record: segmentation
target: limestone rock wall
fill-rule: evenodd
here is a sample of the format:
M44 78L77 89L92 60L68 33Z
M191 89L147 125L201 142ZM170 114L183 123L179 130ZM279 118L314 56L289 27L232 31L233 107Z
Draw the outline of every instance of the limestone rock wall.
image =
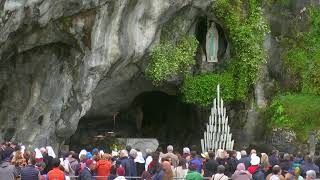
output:
M184 8L188 8L196 12L191 15L196 16L205 10L212 0L82 0L0 0L0 7L0 139L9 138L28 144L37 146L50 144L57 147L67 138L71 136L75 131L80 118L85 115L92 105L93 96L107 92L112 102L117 102L120 97L126 94L125 90L115 95L110 93L121 91L119 84L125 84L136 76L139 71L138 63L143 60L145 56L152 46L158 42L160 32L163 24ZM103 79L105 80L96 91L97 85Z

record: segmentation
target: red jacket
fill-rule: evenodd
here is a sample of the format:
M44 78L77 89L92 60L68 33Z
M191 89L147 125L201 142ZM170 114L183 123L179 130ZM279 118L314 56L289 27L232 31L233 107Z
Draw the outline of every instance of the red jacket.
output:
M49 180L65 180L65 175L63 171L62 171L57 167L54 168L50 171L49 171L47 175L48 179Z
M99 160L96 165L96 168L97 176L109 176L110 174L111 169L112 165L112 163L110 161L102 159L103 160ZM100 179L106 179L105 177L103 178L96 178L97 180Z

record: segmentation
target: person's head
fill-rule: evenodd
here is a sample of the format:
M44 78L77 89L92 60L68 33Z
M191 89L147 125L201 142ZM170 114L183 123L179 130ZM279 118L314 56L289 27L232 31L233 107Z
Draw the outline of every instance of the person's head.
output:
M287 153L286 152L283 156L283 160L288 161L290 161L291 158L289 154Z
M58 158L53 158L52 163L53 167L58 168L60 165L60 159Z
M191 157L194 158L197 156L197 152L195 151L191 151Z
M220 159L225 159L225 154L224 150L220 149L218 149L217 152L217 157Z
M35 158L29 158L28 163L30 165L34 165L32 166L36 165L36 161Z
M247 152L245 150L241 150L241 152L240 152L242 157L245 156L247 156Z
M132 148L130 145L127 145L126 148L127 152L130 152Z
M172 145L168 145L167 147L167 151L168 153L172 153L173 151L173 146Z
M272 151L272 155L277 156L278 156L279 151L275 149L273 150Z
M128 151L126 150L121 150L120 152L120 156L121 158L126 157L128 157Z
M39 162L35 164L37 165L35 166L37 166L39 171L41 172L45 169L46 165L44 162Z
M92 154L94 155L98 155L99 153L99 149L95 148L92 150Z
M188 147L184 147L183 150L183 154L190 154L190 149Z
M125 169L122 167L118 167L116 171L117 176L125 176Z
M186 159L182 158L180 158L179 161L178 167L179 166L183 167L181 168L183 169L187 169L187 167L186 163L187 163Z
M239 163L237 166L237 170L240 171L244 171L245 169L245 164L243 163Z
M314 170L308 170L306 173L306 179L309 180L316 179L316 174Z
M251 158L250 164L253 166L258 166L260 163L260 158L256 155L252 155Z
M214 159L215 158L215 154L214 151L209 151L208 154L210 159Z
M151 155L152 151L151 149L147 148L146 151L146 155L149 156Z
M237 156L237 151L232 150L231 152L230 150L230 157L232 157L236 158Z
M104 153L101 157L101 159L106 160L111 160L111 155L106 153Z
M223 165L219 165L217 168L217 173L222 174L224 174L225 170L225 167Z
M306 155L304 159L306 162L311 163L312 163L312 159L311 155Z
M86 154L81 154L80 157L80 161L86 161L87 157Z
M272 168L272 173L276 175L279 175L281 173L281 169L280 166L276 165Z
M264 163L268 164L269 163L269 159L267 154L265 153L261 153L261 164L265 164Z
M252 149L250 153L252 155L253 154L257 154L256 150L254 149Z
M131 157L135 159L137 156L137 151L135 149L131 149L129 154L130 154Z
M94 160L89 159L87 160L86 161L86 165L90 170L94 170L95 169L95 165L93 161Z
M151 154L153 161L158 162L159 162L159 154L156 152L154 152Z

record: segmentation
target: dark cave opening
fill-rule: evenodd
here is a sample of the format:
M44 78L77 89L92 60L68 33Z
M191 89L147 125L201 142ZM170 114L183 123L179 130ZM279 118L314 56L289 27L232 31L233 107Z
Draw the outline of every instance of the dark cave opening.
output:
M184 103L178 96L173 95L169 95L163 92L157 91L152 91L148 92L144 92L138 95L129 106L121 110L113 122L113 117L108 117L96 119L91 119L87 117L80 120L77 131L70 139L70 149L80 149L80 147L85 147L89 145L98 146L107 144L112 145L114 138L154 138L158 139L160 146L165 147L168 143L180 148L192 144L199 145L202 132L201 126L206 119L206 113L201 113L201 109L193 105ZM106 141L96 139L100 136L104 136Z

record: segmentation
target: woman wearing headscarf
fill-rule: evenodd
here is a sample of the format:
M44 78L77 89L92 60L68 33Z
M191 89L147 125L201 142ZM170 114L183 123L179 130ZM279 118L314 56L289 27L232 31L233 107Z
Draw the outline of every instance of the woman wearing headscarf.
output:
M137 176L141 176L145 168L145 161L143 157L142 152L139 150L137 150L137 155L135 159L134 160L135 164L136 162Z
M247 171L246 172L244 163L239 163L237 166L236 170L232 176L232 178L231 176L232 180L248 180L252 179L252 175Z

